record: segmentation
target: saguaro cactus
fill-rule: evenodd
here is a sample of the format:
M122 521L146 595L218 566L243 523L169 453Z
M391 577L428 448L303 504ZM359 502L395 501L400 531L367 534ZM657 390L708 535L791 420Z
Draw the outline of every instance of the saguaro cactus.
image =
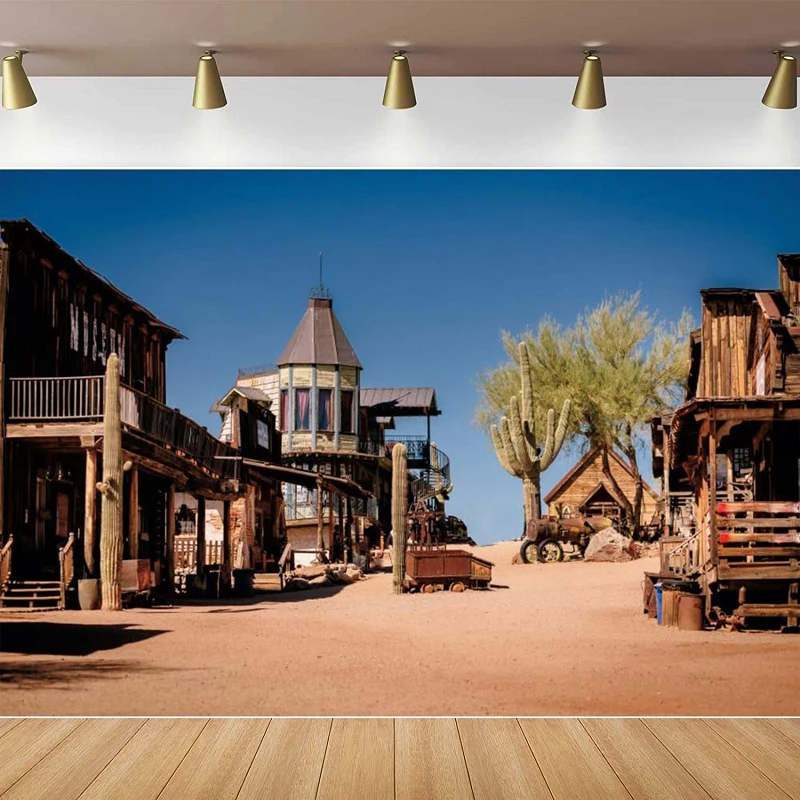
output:
M393 562L393 582L395 594L401 594L405 577L406 528L408 508L408 469L407 448L401 443L396 443L392 449L392 492L391 499Z
M549 409L547 415L546 436L543 448L537 443L534 416L533 386L528 349L526 343L520 341L519 348L521 394L512 396L508 415L501 418L499 426L491 426L491 435L497 457L503 468L513 476L522 479L523 486L525 525L541 517L540 492L540 473L547 469L559 453L565 438L571 405L571 400L565 400L557 426L554 409Z
M120 369L118 356L112 353L107 360L105 383L103 452L103 481L96 486L101 495L100 566L102 601L102 610L118 610L122 609L121 588L121 574L123 543L123 508L122 485L123 471L121 437Z

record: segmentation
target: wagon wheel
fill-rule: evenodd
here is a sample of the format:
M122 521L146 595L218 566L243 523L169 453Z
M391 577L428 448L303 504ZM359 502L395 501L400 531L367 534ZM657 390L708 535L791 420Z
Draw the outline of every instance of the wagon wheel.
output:
M531 540L525 540L520 549L520 556L523 563L531 564L537 562L536 547L536 543Z
M542 541L538 546L537 550L539 561L546 563L554 563L563 561L564 557L564 551L560 542L551 538L549 538Z
M455 592L463 592L466 588L463 582L459 581L454 581L450 586L450 591Z
M434 584L429 583L422 585L421 591L424 593L433 593L435 590Z

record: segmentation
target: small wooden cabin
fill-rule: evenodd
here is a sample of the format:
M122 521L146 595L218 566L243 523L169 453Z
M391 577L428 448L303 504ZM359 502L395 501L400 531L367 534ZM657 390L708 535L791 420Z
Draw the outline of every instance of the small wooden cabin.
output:
M612 485L603 472L600 448L592 448L581 458L544 498L548 515L552 517L603 516L611 518L618 527L623 522L623 508ZM633 503L636 491L636 481L631 467L621 455L612 451L609 455L611 474L629 502ZM641 517L637 525L648 525L660 515L661 505L659 494L645 481L642 503Z

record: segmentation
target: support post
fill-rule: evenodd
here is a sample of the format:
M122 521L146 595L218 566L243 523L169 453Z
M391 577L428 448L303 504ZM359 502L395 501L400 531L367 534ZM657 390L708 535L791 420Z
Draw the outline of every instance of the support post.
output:
M222 563L220 571L220 595L224 597L229 594L231 579L231 502L227 500L223 502L223 544Z
M7 495L5 481L5 438L6 434L5 425L6 416L5 399L5 359L4 354L8 284L8 276L10 260L9 246L0 239L0 544L4 541L5 533L5 501Z
M324 533L323 529L324 523L323 492L323 483L321 477L317 477L317 542L316 547L318 560L322 561L325 547L324 542Z
M354 562L355 546L352 502L352 498L348 496L346 499L346 536L344 537L346 542L345 563Z
M717 426L716 421L713 417L710 421L709 434L709 508L710 530L710 553L712 564L717 565L718 546L717 535L717 477L716 473L717 439Z
M176 523L175 516L175 483L171 481L167 490L166 551L167 590L173 593L175 585L175 563L174 554L175 532Z
M96 527L97 469L97 452L94 446L86 449L84 508L84 521L83 554L86 571L89 577L94 578L97 574L96 554L97 550Z
M129 498L128 510L129 530L129 557L132 559L138 559L139 555L139 467L134 463L130 471Z
M195 567L197 576L203 576L206 564L206 501L204 497L197 497L197 503L196 540L196 563Z
M331 562L335 561L336 557L335 553L336 539L334 532L334 495L329 489L327 493L328 501L328 519L329 541L329 558Z

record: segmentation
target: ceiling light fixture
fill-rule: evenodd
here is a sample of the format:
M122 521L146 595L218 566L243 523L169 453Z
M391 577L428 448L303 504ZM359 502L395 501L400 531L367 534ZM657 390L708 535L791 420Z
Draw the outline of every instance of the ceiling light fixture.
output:
M393 56L388 74L382 103L384 107L395 109L406 109L416 106L416 100L409 63L404 50L396 50Z
M199 109L214 109L224 107L227 101L214 54L218 51L206 50L199 60L197 70L192 105Z
M28 51L16 50L14 55L4 57L2 64L2 76L3 80L2 91L2 104L3 108L11 110L26 108L37 103L37 99L33 91L22 64L23 55Z
M795 57L780 50L773 51L777 58L777 63L774 72L762 99L762 103L768 107L780 109L789 109L797 107L797 62Z
M574 107L582 109L598 109L607 106L604 88L604 82L600 58L593 49L584 51L585 57L580 73L572 101Z

